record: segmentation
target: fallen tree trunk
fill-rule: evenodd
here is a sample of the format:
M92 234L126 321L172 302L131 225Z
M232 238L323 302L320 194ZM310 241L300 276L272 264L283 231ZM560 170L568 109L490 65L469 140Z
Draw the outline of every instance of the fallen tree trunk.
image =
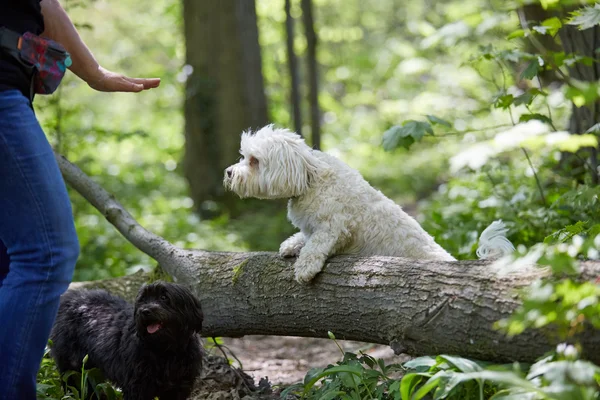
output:
M393 257L368 257L338 256L330 259L322 273L308 286L298 285L293 278L292 260L286 260L272 253L230 253L180 249L141 228L121 205L64 158L57 156L66 181L91 202L135 245L157 260L163 269L177 281L193 288L201 301L205 315L204 336L235 337L254 334L323 337L331 330L338 338L391 345L396 352L417 355L451 354L497 362L532 361L557 344L544 332L531 330L510 339L493 328L494 321L508 317L520 303L516 291L547 275L546 271L532 266L507 274L498 274L487 261L447 262L419 261ZM106 286L116 292L130 295L145 279L143 274L95 283L75 284L79 286ZM600 363L600 334L589 329L580 336L585 356L596 363ZM600 275L600 263L582 263L582 279L591 280Z

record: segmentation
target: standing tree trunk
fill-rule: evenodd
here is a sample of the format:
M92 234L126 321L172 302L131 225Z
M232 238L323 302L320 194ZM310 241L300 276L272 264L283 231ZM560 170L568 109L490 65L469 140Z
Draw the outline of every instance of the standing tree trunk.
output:
M536 50L543 53L547 51L558 52L562 49L567 56L574 55L586 57L597 60L597 51L600 46L600 27L596 26L585 30L580 30L574 25L563 25L558 32L560 43L550 36L546 35L536 36L536 45L528 39L527 47L532 50ZM563 167L569 167L571 175L583 181L582 176L590 172L593 184L600 184L600 177L598 173L598 148L581 149L582 156L589 159L589 165L585 166L580 157L574 157L572 153L563 153L560 164ZM594 104L578 107L573 103L568 129L571 134L583 134L600 121L600 102L596 100ZM538 4L524 5L519 11L521 16L521 24L525 27L537 25L547 18L556 17L563 19L576 8L559 9L554 11L545 10ZM570 78L584 82L597 82L600 78L600 64L596 62L588 66L580 62L567 66ZM552 72L540 72L540 78L547 83L552 81L561 80L558 74Z
M565 25L558 31L566 54L575 54L581 56L589 57L596 60L592 65L588 66L581 63L576 63L569 67L569 73L571 77L583 82L598 82L600 79L600 65L597 61L597 52L600 47L600 27L598 26L584 30L580 30L576 27L571 25ZM600 101L596 100L593 104L581 107L578 107L573 103L569 126L569 132L576 134L580 134L584 133L596 124L600 122ZM598 185L600 178L598 172L598 147L589 149L590 166L592 170L592 182Z
M296 132L302 137L302 120L300 104L299 81L299 75L297 59L294 47L294 40L295 36L294 31L294 20L291 14L291 0L285 0L286 28L286 35L288 63L291 81L291 86L290 99L294 124Z
M318 99L318 69L316 56L317 48L317 36L314 29L314 21L312 0L301 0L301 5L307 43L307 57L308 71L309 93L309 97L311 120L311 127L312 145L314 149L321 149L320 118L320 111Z
M195 202L197 210L203 215L212 215L214 201L224 205L227 211L235 211L238 200L232 195L224 191L222 183L224 169L237 160L240 135L243 130L259 127L267 123L267 109L262 72L262 65L254 0L231 0L209 1L183 0L187 64L191 67L186 86L185 109L185 148L184 171L190 187L191 196Z

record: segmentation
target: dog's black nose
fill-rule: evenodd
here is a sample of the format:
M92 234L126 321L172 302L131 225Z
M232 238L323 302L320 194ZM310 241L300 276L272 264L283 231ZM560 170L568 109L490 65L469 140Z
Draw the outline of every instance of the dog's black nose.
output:
M227 168L226 171L228 178L231 178L232 177L232 173L233 173L231 166L230 168Z
M149 316L151 313L149 309L145 308L146 309L141 309L140 311L143 316Z

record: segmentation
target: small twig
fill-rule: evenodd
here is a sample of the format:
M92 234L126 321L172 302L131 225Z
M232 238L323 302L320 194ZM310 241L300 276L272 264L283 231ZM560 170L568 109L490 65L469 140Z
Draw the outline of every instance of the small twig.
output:
M214 343L215 347L217 347L223 355L225 359L229 359L226 353L223 349L224 349L228 350L233 358L237 361L240 366L241 369L243 369L243 365L241 361L229 347L225 345L219 344L216 337L211 337Z
M237 361L240 366L240 369L243 370L243 364L231 349L230 349L226 346L222 345L217 342L217 338L213 337L212 338L213 342L215 346L216 347L217 347L222 354L226 361L227 359L228 361L228 357L226 353L222 348L226 348L230 353L233 358ZM239 371L235 368L231 368L231 369L240 379L243 384L246 388L247 390L252 391L252 389L247 385L246 381Z
M548 116L550 121L550 125L555 132L557 131L557 130L552 120L552 115L551 108L547 100L544 101L548 112ZM537 78L540 91L544 92L543 91L543 85L541 79L538 74Z
M458 131L448 132L441 135L429 136L424 136L424 138L440 138L448 136L456 136L466 134L466 133L485 132L492 130L509 127L514 126L513 124L501 124L499 125L493 126L476 129L471 129L462 131Z
M531 161L528 153L524 147L521 147L521 149L525 155L529 164L530 168L531 168L533 173L543 202L545 207L548 208L546 200L540 181L537 173Z

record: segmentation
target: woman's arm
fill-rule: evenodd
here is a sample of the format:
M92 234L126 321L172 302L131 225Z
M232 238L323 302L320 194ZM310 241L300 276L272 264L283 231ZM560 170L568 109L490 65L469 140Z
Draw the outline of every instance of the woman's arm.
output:
M75 27L58 0L41 0L41 6L45 27L43 35L58 42L64 46L70 54L73 63L69 69L95 90L104 91L138 92L147 89L158 87L160 83L160 78L147 79L143 78L130 78L107 70L101 67L81 38Z

